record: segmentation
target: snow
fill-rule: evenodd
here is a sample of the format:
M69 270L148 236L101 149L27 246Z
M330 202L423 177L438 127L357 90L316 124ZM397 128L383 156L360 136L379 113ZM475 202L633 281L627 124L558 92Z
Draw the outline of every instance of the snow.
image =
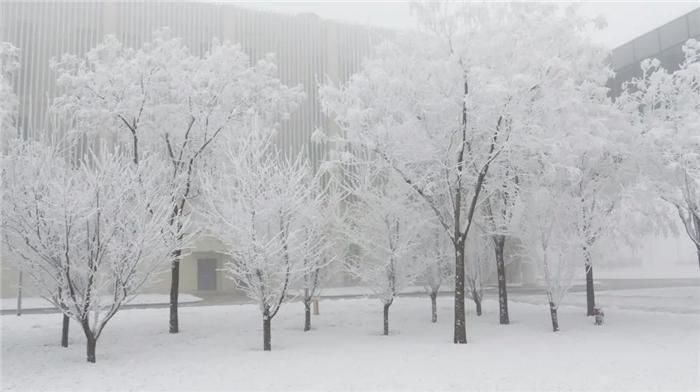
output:
M372 292L370 288L362 286L349 286L345 287L320 288L320 297L332 297L355 296L371 296ZM427 293L427 289L423 286L410 285L401 290L401 294ZM449 285L444 285L446 290ZM445 290L441 290L441 292Z
M596 279L665 279L678 278L682 279L697 276L698 269L698 265L696 261L692 260L694 262L682 263L665 263L661 262L651 263L647 265L626 267L613 267L607 268L604 264L598 269L596 265L595 276ZM693 254L690 256L697 256Z
M692 287L659 288L649 289L619 290L599 290L595 291L596 306L602 307L606 314L612 309L630 309L651 312L686 313L700 314L700 286ZM586 305L586 292L569 292L561 304L582 307ZM542 295L536 295L509 296L510 300L534 304L544 303L546 298Z
M163 294L139 294L133 299L127 302L128 305L136 305L169 304L169 295ZM44 299L39 297L24 297L22 300L22 309L51 309L55 307ZM17 307L17 297L12 297L10 298L4 298L0 299L0 310L15 310ZM191 303L201 301L202 299L194 295L182 293L178 295L178 303Z
M71 323L70 348L60 348L60 314L2 315L2 389L7 391L167 390L418 390L700 390L698 349L700 345L700 313L680 314L626 310L607 311L604 326L594 326L592 318L586 318L582 307L561 305L560 312L561 332L552 333L547 306L514 302L510 305L512 325L498 326L497 302L488 298L484 303L484 316L477 318L469 301L467 345L452 345L452 298L438 298L439 323L430 324L430 301L426 298L399 297L391 308L391 336L381 336L382 308L377 299L323 300L310 332L303 333L303 304L286 304L272 323L272 352L263 352L259 309L253 305L185 307L180 309L181 334L174 335L167 332L168 309L130 309L118 313L98 341L96 365L85 362L84 336L75 323Z

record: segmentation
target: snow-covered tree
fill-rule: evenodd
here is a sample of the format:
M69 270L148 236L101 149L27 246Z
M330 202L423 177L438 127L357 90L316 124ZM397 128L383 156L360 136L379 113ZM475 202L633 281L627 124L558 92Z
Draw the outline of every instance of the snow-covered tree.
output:
M308 165L300 157L295 160L284 159L271 141L272 133L260 129L254 124L250 134L243 140L227 137L227 148L217 163L217 169L202 181L206 201L203 205L202 214L208 217L212 233L224 243L230 259L225 264L223 269L247 295L259 305L263 321L263 350L271 351L271 322L283 304L294 282L312 273L321 266L317 260L322 256L324 233L307 236L309 227L304 215L307 207L317 202L318 194L314 188L314 178Z
M383 335L389 335L389 309L397 295L416 280L425 269L425 265L419 254L418 249L421 244L421 234L429 223L417 210L415 197L406 188L402 181L384 166L357 167L353 189L349 191L352 199L349 203L344 231L348 244L354 245L354 251L346 260L347 271L366 285L383 304Z
M572 191L574 197L572 208L576 211L577 235L581 240L586 279L587 315L594 316L595 300L593 277L593 249L597 244L600 238L609 234L618 217L616 213L619 208L623 198L625 184L637 177L632 175L625 177L624 167L626 158L621 151L615 151L615 141L609 138L598 140L601 144L595 145L594 138L589 134L586 150L578 152L577 171Z
M529 137L533 140L528 148L523 150L526 157L518 184L523 200L518 236L529 260L538 266L544 281L551 313L553 329L558 331L557 309L562 299L572 284L575 273L574 265L585 265L586 244L591 244L591 232L599 236L609 229L610 214L620 196L619 182L612 180L622 175L617 161L623 157L612 146L616 146L610 124L615 115L610 113L611 107L604 102L590 103L591 97L598 97L606 91L600 86L604 78L602 74L590 81L567 77L559 87L550 86L554 91L545 91L542 98L532 106L531 119L533 125Z
M124 303L129 301L163 264L180 233L165 231L171 211L168 191L171 187L167 169L159 160L147 158L137 167L131 161L130 157L119 153L87 156L76 165L69 165L58 147L42 145L34 142L18 143L3 160L2 228L3 236L24 272L32 281L32 290L81 325L87 340L87 361L96 362L96 344L106 325Z
M340 138L347 144L363 147L382 159L395 171L433 213L454 245L455 293L454 343L466 343L465 296L465 266L466 240L476 214L483 202L483 189L499 156L516 145L527 144L531 126L531 106L547 94L555 94L557 87L591 76L585 71L598 69L598 63L592 60L600 51L583 34L588 21L578 16L572 7L561 13L556 6L512 4L494 5L466 4L452 7L443 3L423 2L414 5L426 34L415 34L395 43L385 43L377 48L375 58L364 63L362 69L344 86L324 85L321 89L322 105L344 132Z
M477 316L481 316L482 312L482 303L485 286L494 269L494 254L493 245L488 237L480 230L473 230L468 238L468 242L467 251L465 259L465 285L466 287L465 294L474 302Z
M604 67L588 67L580 70L589 74L574 82L563 86L560 91L562 95L554 102L548 102L549 107L540 107L541 125L551 134L559 134L565 142L569 155L560 163L572 168L572 176L567 180L573 203L570 208L578 213L574 216L577 227L576 233L582 245L581 250L586 274L587 314L593 315L595 304L593 277L593 249L601 238L608 236L621 224L616 214L628 189L634 186L638 178L635 161L631 158L634 154L629 147L633 144L631 132L623 114L612 102L608 96L608 88L604 85L610 71ZM542 115L553 110L568 114L555 117ZM600 55L589 59L601 65L604 60Z
M526 197L527 208L522 222L520 238L524 240L526 252L525 256L538 267L544 279L545 288L551 317L553 332L559 331L559 326L557 314L558 307L573 283L576 270L581 266L581 244L576 236L575 213L570 208L570 193L559 185L559 178L561 174L557 169L541 174L549 179L528 190Z
M427 226L426 231L422 235L418 249L419 254L425 269L423 276L425 288L431 300L431 320L433 323L437 322L437 297L440 289L444 284L448 284L452 282L452 277L451 259L453 256L452 247L443 229L435 225Z
M523 172L521 167L517 167L515 163L519 157L515 156L511 153L502 155L499 163L492 168L497 174L488 179L485 184L485 200L479 216L482 222L481 228L493 244L492 248L494 252L498 285L499 307L499 324L510 324L508 306L506 276L506 263L504 255L507 241L518 224L522 207L518 177Z
M12 77L16 72L19 67L19 49L8 42L0 42L0 140L4 143L8 138L15 137L16 129L16 119L18 107L18 100L11 83Z
M66 55L53 63L58 86L64 92L54 101L54 111L80 132L95 132L119 140L130 148L135 163L139 162L144 151L157 153L170 164L171 175L180 185L171 192L174 205L170 222L174 231L181 231L191 209L191 201L197 196L198 178L203 163L216 147L221 135L240 131L253 115L263 117L258 119L271 127L287 115L304 96L300 87L290 88L282 84L276 75L277 71L272 54L253 64L239 46L214 40L208 52L202 57L192 55L180 39L171 37L169 30L163 29L154 33L152 41L146 43L139 49L126 48L113 36L107 36L104 41L81 57ZM178 248L172 251L169 331L174 334L179 331L178 311L179 267L182 249Z
M311 327L311 306L313 299L319 297L326 267L338 260L339 248L338 241L341 237L339 232L342 225L342 216L338 213L339 201L329 189L320 186L320 179L317 175L309 185L309 193L303 204L298 211L299 217L300 235L307 240L294 247L293 258L301 260L303 264L302 275L295 286L300 288L302 301L305 310L304 331L309 331Z
M683 47L685 58L679 69L672 73L661 67L658 60L646 60L641 63L642 76L629 82L618 102L631 117L631 122L637 129L635 146L643 163L645 179L656 193L675 208L688 236L697 249L698 261L700 265L700 134L698 130L700 126L700 41L692 39L686 42Z
M8 42L0 42L0 151L5 151L9 150L11 141L19 136L17 124L18 99L13 89L11 82L19 67L19 49ZM18 269L17 290L17 314L19 317L22 313L22 298L23 274L21 269Z

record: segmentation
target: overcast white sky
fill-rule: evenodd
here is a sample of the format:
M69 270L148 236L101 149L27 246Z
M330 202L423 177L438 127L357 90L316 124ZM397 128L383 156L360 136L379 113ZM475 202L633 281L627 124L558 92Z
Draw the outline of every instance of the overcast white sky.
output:
M590 16L602 15L608 21L608 27L594 36L596 40L613 48L692 10L700 6L700 0L681 2L608 2L583 1L582 12ZM242 6L257 9L295 14L312 12L321 17L359 24L365 24L396 29L408 29L415 28L415 21L411 15L406 1L320 1L312 2L290 1L286 2L258 0L244 2L232 1Z

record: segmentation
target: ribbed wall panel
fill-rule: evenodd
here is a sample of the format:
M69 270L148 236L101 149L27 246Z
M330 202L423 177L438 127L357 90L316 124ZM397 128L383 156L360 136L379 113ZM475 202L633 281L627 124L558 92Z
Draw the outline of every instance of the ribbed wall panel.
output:
M193 54L202 55L208 50L214 37L240 44L243 51L255 62L270 52L275 53L281 81L291 86L302 83L307 98L296 113L282 125L278 141L284 151L295 155L303 151L315 168L324 157L327 146L313 145L309 137L316 128L334 128L322 112L317 91L317 82L327 79L343 82L359 69L362 59L370 54L372 34L367 28L326 21L309 14L293 16L243 9L228 4L172 2L71 2L53 1L49 2L3 1L0 5L0 32L4 41L9 41L20 48L21 69L12 82L20 101L19 126L26 137L56 137L61 131L48 119L47 110L51 98L56 95L55 76L49 69L49 60L64 53L81 55L101 41L106 34L115 34L127 47L139 47L150 39L153 31L166 26L188 46ZM76 160L88 147L99 148L101 141L82 139L71 153Z

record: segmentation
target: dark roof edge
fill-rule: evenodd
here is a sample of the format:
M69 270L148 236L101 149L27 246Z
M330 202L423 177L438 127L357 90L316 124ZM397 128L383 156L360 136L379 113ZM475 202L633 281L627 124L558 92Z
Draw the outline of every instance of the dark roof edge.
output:
M673 23L683 18L687 17L691 14L699 10L700 10L700 6L687 12L661 25L657 27L640 34L633 38L617 46L610 51L616 50L635 41L639 38L645 35L659 30L664 27Z

